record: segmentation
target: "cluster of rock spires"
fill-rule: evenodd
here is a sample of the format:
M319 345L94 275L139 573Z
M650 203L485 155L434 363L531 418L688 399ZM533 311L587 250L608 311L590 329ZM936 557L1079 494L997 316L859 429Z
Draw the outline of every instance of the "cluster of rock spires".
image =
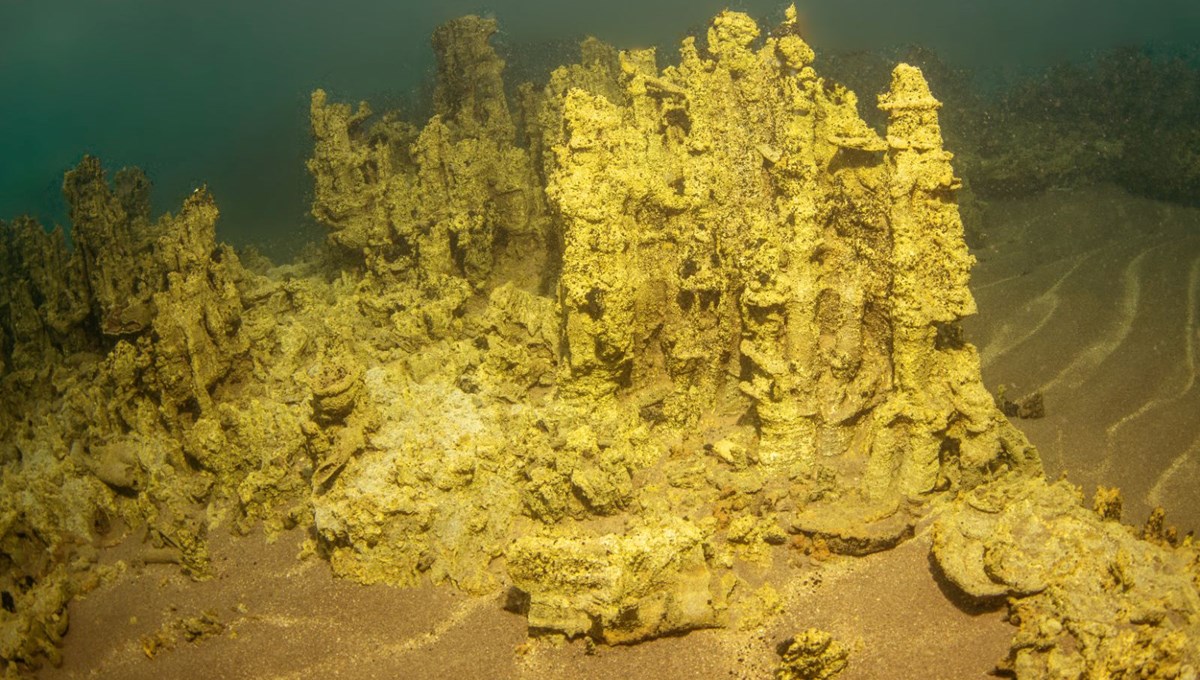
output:
M94 579L95 537L118 521L145 528L147 541L189 570L202 575L207 565L202 499L218 473L193 444L201 432L194 427L224 408L220 385L244 368L251 336L242 325L244 272L232 248L214 243L217 208L206 190L196 190L178 214L149 220L149 183L139 170L123 170L110 187L96 158L86 158L64 178L64 193L71 208L73 248L68 250L62 230L48 233L28 218L0 225L0 369L3 385L3 413L0 424L3 499L0 503L1 566L6 607L0 652L11 667L32 663L44 655L56 659L55 645L66 626L64 605L74 592Z
M214 242L215 203L200 189L178 213L150 222L145 177L122 170L111 188L90 157L66 176L74 245L24 218L0 227L0 567L0 653L11 676L56 657L69 599L120 570L96 565L98 539L125 531L146 535L146 559L170 559L203 579L208 531L311 526L318 537L309 547L349 579L406 586L429 580L481 594L505 588L534 631L620 643L769 616L769 600L733 570L825 549L856 555L886 549L933 523L935 558L948 580L973 598L1007 598L1019 629L1007 664L1021 677L1055 677L1068 671L1182 678L1199 668L1200 570L1194 545L1145 540L1108 513L1084 509L1071 486L1044 482L1037 453L998 410L957 322L974 311L950 154L942 148L937 102L918 69L900 64L879 103L889 122L882 135L861 120L855 94L818 76L792 11L765 39L749 16L725 11L713 21L704 47L687 38L678 65L659 69L653 50L617 51L593 39L583 42L580 63L557 69L543 88L523 84L510 98L490 38L495 23L472 16L450 22L433 36L440 63L434 115L423 127L312 95L314 215L331 229L325 253L281 268Z
M1074 189L1095 184L1114 184L1134 195L1194 206L1200 198L1200 157L1194 152L1200 143L1200 55L1122 46L1093 56L1085 62L1067 61L993 91L983 91L972 82L971 74L950 67L929 50L914 45L891 54L860 52L828 59L823 72L860 90L873 90L886 81L895 61L918 65L947 107L947 116L941 121L947 130L947 141L956 153L955 169L965 177L969 197L985 200L1023 197L1050 190ZM864 110L865 119L875 122L879 115Z

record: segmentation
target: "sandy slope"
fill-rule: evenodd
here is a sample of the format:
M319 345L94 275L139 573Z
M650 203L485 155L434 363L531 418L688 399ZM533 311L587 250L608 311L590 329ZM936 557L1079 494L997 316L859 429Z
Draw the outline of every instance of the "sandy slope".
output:
M1006 650L1011 630L998 613L961 610L943 595L928 570L928 538L922 535L895 551L858 560L843 559L827 564L816 581L811 569L786 568L792 581L779 589L787 613L764 628L744 631L709 630L628 647L602 648L592 655L583 643L526 645L525 618L504 611L499 597L467 598L446 588L396 589L383 586L362 586L334 579L321 560L296 561L301 536L297 531L268 546L259 536L236 539L224 535L214 541L216 579L193 584L166 566L133 567L121 580L71 604L72 624L61 669L44 669L39 678L209 679L228 678L255 680L437 678L766 678L775 662L774 646L789 635L814 625L826 629L854 649L844 679L899 678L953 679L984 677ZM198 615L206 610L227 627L214 636L160 651L152 661L143 654L140 639L175 621Z
M1125 495L1126 521L1141 522L1153 506L1163 505L1170 521L1184 531L1200 528L1200 400L1200 210L1135 198L1111 186L1071 192L1052 192L1031 200L990 203L985 212L985 240L972 281L981 313L967 323L968 338L980 348L985 382L991 389L1005 383L1014 397L1042 390L1047 414L1043 420L1025 420L1019 424L1040 449L1050 477L1063 473L1091 493L1096 484L1118 485Z
M890 553L828 564L817 579L811 567L778 566L785 614L763 628L745 631L707 631L589 654L584 643L526 645L524 618L503 611L500 597L468 598L445 589L398 590L381 586L365 587L333 579L323 561L296 561L301 534L289 534L270 546L257 536L233 540L220 531L214 542L216 578L203 584L186 581L170 566L136 566L117 581L72 604L64 667L42 671L41 678L243 678L255 680L317 678L767 678L777 642L809 626L823 627L855 650L844 678L983 678L1005 651L1011 631L999 612L973 612L948 600L930 572L925 534ZM968 324L968 336L980 346L988 386L1007 384L1015 396L1041 389L1046 394L1047 418L1021 424L1042 451L1052 477L1064 471L1077 483L1118 485L1125 489L1128 519L1141 519L1152 505L1162 503L1182 528L1200 527L1200 510L1193 502L1200 487L1200 387L1196 378L1200 287L1200 212L1132 198L1115 189L1101 188L1012 202L992 202L985 211L986 247L979 251L974 285L982 314ZM208 610L225 628L213 636L159 652L153 661L146 658L139 639L171 623Z

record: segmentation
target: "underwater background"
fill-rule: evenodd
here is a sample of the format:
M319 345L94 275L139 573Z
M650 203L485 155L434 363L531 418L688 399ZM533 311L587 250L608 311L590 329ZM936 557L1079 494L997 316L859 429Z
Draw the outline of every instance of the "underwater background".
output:
M220 204L219 238L239 246L253 243L275 258L286 258L323 233L308 216L312 184L303 165L310 149L306 102L313 88L324 87L338 100L371 100L377 109L424 106L434 65L428 38L435 26L462 13L481 13L499 18L501 31L495 42L508 63L508 82L544 78L546 71L574 55L578 39L591 34L620 48L659 45L661 60L673 60L681 29L702 34L707 21L726 6L775 22L785 5L774 1L669 0L574 2L523 0L420 2L293 0L179 2L116 0L111 2L4 0L0 4L0 88L5 101L0 117L0 216L31 214L47 225L67 223L60 178L85 153L101 156L110 166L140 165L155 185L155 213L175 205L195 187L207 183ZM1183 51L1200 36L1200 4L1184 0L1139 3L1117 0L970 2L939 0L897 3L884 0L820 0L798 3L805 36L821 56L918 44L935 52L948 65L969 70L976 82L987 88L1065 60L1082 60L1097 52L1126 45L1164 52Z
M1188 3L929 2L694 3L0 2L0 479L0 678L195 677L827 678L1106 677L1188 678L1200 671L1200 197L1200 11ZM70 249L51 226L74 230Z

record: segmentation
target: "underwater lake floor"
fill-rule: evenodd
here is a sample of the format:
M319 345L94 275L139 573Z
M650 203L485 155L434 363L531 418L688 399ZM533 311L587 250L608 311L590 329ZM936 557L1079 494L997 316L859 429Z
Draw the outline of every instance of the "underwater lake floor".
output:
M37 678L235 678L258 679L347 678L765 678L777 664L776 643L805 628L820 627L851 648L850 665L839 678L985 678L1008 648L1014 629L1004 621L1003 609L961 608L930 570L928 532L918 528L917 536L896 549L863 558L835 557L816 566L777 565L769 579L777 589L783 611L753 630L703 630L635 645L592 648L582 641L528 640L525 617L504 610L504 594L472 598L450 588L365 586L333 577L324 559L297 559L306 535L297 529L268 544L259 533L237 538L221 528L212 535L214 579L194 583L169 564L132 566L112 582L71 603L62 667L41 669ZM1132 197L1120 189L1104 186L985 204L978 217L973 282L981 313L967 323L967 338L979 346L986 384L1014 398L1041 391L1045 417L1020 421L1020 427L1040 449L1050 477L1063 473L1089 495L1097 484L1122 488L1127 522L1140 523L1153 506L1162 504L1181 534L1200 525L1200 509L1192 502L1200 477L1200 390L1196 382L1197 302L1200 292L1200 211ZM131 541L110 550L102 563L131 557Z

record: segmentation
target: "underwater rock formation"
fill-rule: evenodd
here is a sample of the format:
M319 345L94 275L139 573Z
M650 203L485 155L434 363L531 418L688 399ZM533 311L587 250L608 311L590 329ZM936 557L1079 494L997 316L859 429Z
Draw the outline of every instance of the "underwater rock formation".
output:
M968 595L981 600L1007 598L1010 622L1018 627L1011 651L1003 666L1020 678L1077 677L1193 677L1200 666L1200 588L1200 552L1190 541L1182 546L1146 541L1135 529L1117 522L1109 502L1098 503L1097 513L1085 508L1078 490L1064 481L1052 484L1040 479L1010 479L979 487L957 499L935 523L933 555L946 577Z
M776 680L828 680L835 677L846 668L849 650L829 634L818 629L808 629L781 644L779 650L782 660L775 674Z
M535 535L519 537L507 551L508 567L514 587L529 597L522 609L528 618L530 629L559 632L571 637L589 635L601 642L612 644L642 640L684 630L720 626L725 620L726 595L733 581L713 577L704 554L704 535L696 525L681 519L664 517L644 526L630 527L624 533L574 539L560 535L544 537Z
M397 324L410 323L415 340L425 335L423 325L460 311L469 297L497 277L508 280L517 275L513 260L519 259L522 272L537 272L536 262L545 257L545 212L527 151L516 146L516 133L500 77L503 64L487 42L496 22L471 16L445 24L433 38L439 64L434 117L419 131L388 113L368 126L372 110L363 102L354 110L343 104L329 104L323 90L312 95L311 118L316 147L309 165L317 186L312 214L331 228L330 241L354 254L368 274L379 304Z
M61 230L47 234L37 222L28 218L19 218L7 224L0 223L0 307L0 374L22 374L24 384L31 384L39 368L56 363L64 354L88 348L88 337L81 324L90 311L82 261L68 253L65 238Z
M710 542L784 543L787 531L818 536L840 551L858 553L884 549L908 534L928 501L954 489L974 487L1000 470L1036 476L1041 468L1036 453L999 412L978 378L978 359L956 324L975 309L966 285L970 262L953 198L958 184L942 147L935 100L917 69L901 65L880 104L890 121L883 138L858 118L856 96L812 71L813 52L796 33L794 15L757 47L759 28L744 14L726 12L713 21L706 53L688 38L678 66L658 69L653 49L619 53L591 39L582 46L582 63L557 70L541 93L523 87L517 136L499 77L500 62L486 41L495 26L473 17L449 23L433 40L440 62L435 115L422 130L401 129L389 113L371 125L365 104L354 110L313 94L315 212L364 274L359 303L364 310L388 310L409 374L368 370L368 393L384 413L411 413L355 440L362 449L314 500L317 527L336 571L363 580L410 584L426 572L474 591L495 585L486 562L505 555L511 577L530 599L531 626L624 641L716 622L721 598L680 575L659 586L666 601L687 600L670 584L690 582L710 610L639 623L609 611L627 592L587 593L569 573L539 584L546 548L578 555L622 554L625 534L571 526L573 522L616 515L710 517L688 530ZM719 502L723 487L765 497L752 518ZM541 542L508 545L501 526L515 534L545 530ZM581 569L598 559L620 574L622 557L568 560ZM633 570L620 587L650 597ZM496 325L516 301L521 325ZM661 557L682 575L691 561ZM414 413L415 397L436 411Z
M241 274L237 258L229 246L215 243L216 205L203 188L189 197L178 216L167 215L154 224L149 219L148 182L139 169L119 171L114 189L108 185L98 160L88 156L65 177L63 191L70 208L74 251L68 254L61 232L46 234L38 224L23 218L4 230L8 266L2 271L9 296L3 325L11 346L6 348L5 363L13 368L48 369L58 355L86 349L105 351L124 342L133 346L146 339L144 360L154 368L141 376L169 410L201 411L212 406L210 391L229 371L233 360L247 349L237 333L242 305L236 285Z
M619 52L593 39L543 87L521 86L510 103L488 20L470 17L449 22L433 36L439 64L434 115L423 127L312 95L314 215L330 229L326 250L306 260L275 268L214 242L215 203L202 189L178 213L150 222L144 176L125 170L111 188L90 158L66 176L76 247L25 219L0 227L0 434L0 564L6 605L0 615L0 652L11 675L54 657L67 599L106 575L94 568L96 536L121 528L144 533L153 555L205 576L207 534L218 529L309 527L308 553L325 557L340 577L405 586L431 581L479 594L508 590L510 605L528 616L531 632L619 643L763 619L769 598L753 584L806 543L854 555L886 549L912 535L922 517L936 517L943 571L968 591L991 573L970 561L993 529L969 499L1042 480L1039 457L981 384L977 355L957 325L974 310L950 153L943 149L936 100L919 69L901 64L878 103L888 122L881 135L859 118L855 94L817 75L793 10L767 37L747 15L724 11L710 26L705 47L685 39L677 65L659 69L653 49ZM845 664L846 649L813 632L792 639L780 677L827 677ZM1068 516L1074 532L1109 531L1100 516L1061 507L1021 516L1049 522ZM1155 560L1151 544L1132 541L1127 554ZM1041 661L1016 654L1014 666L1033 669ZM1003 578L983 593L1010 593Z
M48 233L28 218L0 225L0 282L5 292L0 302L2 408L0 422L4 493L0 501L0 586L12 605L3 613L0 654L8 664L33 664L41 657L56 658L55 646L66 624L64 605L75 591L95 582L93 536L118 521L146 528L148 537L167 557L199 575L206 569L205 527L197 501L207 496L212 480L197 475L185 452L195 419L217 409L212 393L248 348L238 329L243 305L238 287L243 273L231 248L215 243L216 208L207 191L199 190L186 201L180 213L149 221L148 183L139 170L122 170L111 188L97 159L87 157L65 177L63 192L72 210L74 250L68 251L61 230Z

